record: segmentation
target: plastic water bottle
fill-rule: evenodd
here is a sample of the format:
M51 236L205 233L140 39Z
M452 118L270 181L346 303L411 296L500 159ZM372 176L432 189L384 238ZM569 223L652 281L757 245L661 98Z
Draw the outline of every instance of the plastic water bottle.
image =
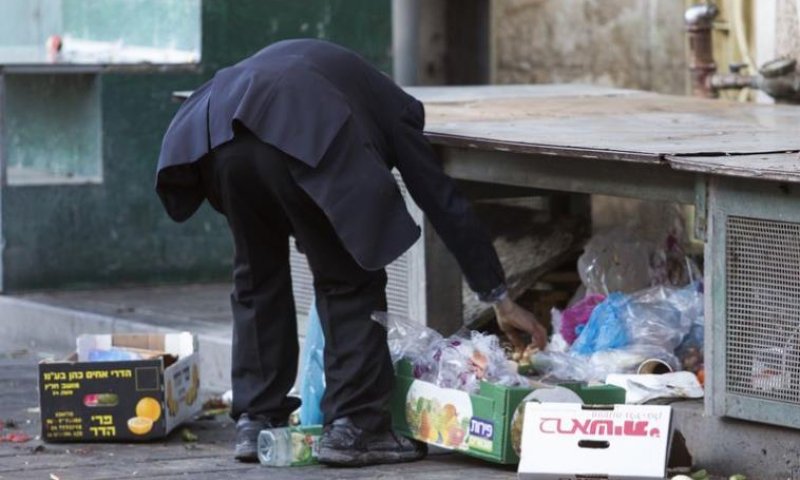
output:
M259 433L258 442L258 454L259 460L262 465L274 467L281 467L290 466L292 462L292 449L291 434L289 428L273 428L263 430Z
M317 455L318 439L322 432L322 425L314 425L312 426L276 428L262 430L259 434L258 441L258 455L260 463L265 466L278 467L311 465L317 463Z

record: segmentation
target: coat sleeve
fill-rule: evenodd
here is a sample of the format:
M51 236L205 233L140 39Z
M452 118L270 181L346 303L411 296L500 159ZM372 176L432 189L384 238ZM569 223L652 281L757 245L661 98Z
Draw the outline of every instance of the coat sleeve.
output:
M453 253L471 289L484 301L491 301L505 292L505 275L495 250L487 233L471 207L469 201L458 192L454 180L445 174L439 157L424 135L424 107L419 101L413 100L407 104L395 129L393 141L396 165L411 196L427 217L449 250Z

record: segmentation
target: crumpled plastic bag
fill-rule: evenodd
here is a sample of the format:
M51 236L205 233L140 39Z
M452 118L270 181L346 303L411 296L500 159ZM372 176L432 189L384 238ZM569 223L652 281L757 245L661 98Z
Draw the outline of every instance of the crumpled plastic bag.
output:
M612 293L606 299L593 309L592 313L587 323L571 345L570 352L581 355L588 355L600 351L622 347L629 344L629 337L624 315L624 309L629 301L628 297L620 293Z
M640 365L646 360L653 359L660 360L667 364L674 370L679 369L679 361L674 355L657 346L647 345L631 345L626 347L598 352L591 355L583 355L567 352L556 352L546 351L535 354L532 359L532 366L547 377L555 379L588 382L604 382L609 374L618 373L636 373Z
M435 343L429 353L428 361L423 361L423 365L433 368L423 370L415 367L415 377L418 372L420 378L445 388L452 388L472 393L478 392L481 381L507 386L520 386L529 384L527 380L517 373L517 364L508 360L497 336L471 331L467 333L457 334Z
M613 373L635 373L641 363L649 359L661 360L676 371L681 369L681 363L675 355L676 348L681 345L694 325L702 323L703 307L703 295L696 284L680 289L660 286L651 288L629 295L614 293L594 309L588 323L567 352L549 350L535 354L531 361L533 367L541 373L565 380L594 381L604 381L607 375Z
M648 287L661 285L677 287L681 287L693 282L700 277L700 269L685 253L683 246L686 242L682 219L676 214L675 221L659 232L646 232L643 227L636 225L616 228L596 234L590 239L578 261L578 272L589 293L608 294L614 292L631 293Z
M692 318L692 325L688 334L676 350L676 354L681 362L682 369L695 373L695 374L704 369L704 333L703 294L701 288L692 293L697 296L697 299L691 303L690 307L685 310L684 314Z
M605 350L640 344L659 346L672 354L689 332L698 314L702 316L702 295L697 292L697 286L691 285L682 289L659 286L643 290L630 295L614 293L594 309L588 323L572 345L570 351L577 354L586 355Z
M551 310L552 323L555 331L558 331L563 339L570 345L573 343L588 321L595 307L605 300L606 296L599 294L589 294L574 304L561 311L555 308Z
M528 384L528 380L517 373L517 367L515 363L508 360L497 336L473 331L464 331L444 339L438 332L416 322L401 316L379 312L373 314L373 319L387 328L387 339L393 363L405 358L412 364L414 377L447 388L452 388L476 394L479 389L481 381L508 386L520 386Z
M387 340L392 362L396 363L403 358L409 360L412 364L421 359L430 350L432 345L443 339L442 335L420 323L402 316L385 312L373 312L372 319L382 325L387 331Z

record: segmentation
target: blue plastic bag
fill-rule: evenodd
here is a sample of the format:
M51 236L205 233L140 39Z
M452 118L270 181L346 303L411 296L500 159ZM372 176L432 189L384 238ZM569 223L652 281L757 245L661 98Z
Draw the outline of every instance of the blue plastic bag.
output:
M626 324L623 310L629 302L629 297L619 292L611 294L601 303L594 308L588 322L581 331L570 348L570 352L581 355L589 355L599 351L623 347L629 344L628 330Z
M323 423L323 415L320 407L320 403L325 389L324 362L324 337L319 316L314 301L312 303L308 318L308 327L305 339L305 346L301 362L302 367L301 374L301 383L300 390L302 402L300 410L300 420L302 425L318 425Z

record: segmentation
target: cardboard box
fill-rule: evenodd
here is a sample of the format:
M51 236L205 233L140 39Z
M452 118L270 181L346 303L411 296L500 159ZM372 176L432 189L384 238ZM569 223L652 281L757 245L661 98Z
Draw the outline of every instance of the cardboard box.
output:
M77 351L65 360L40 363L38 369L42 434L42 439L53 442L72 441L145 441L164 437L178 425L200 411L202 404L199 400L200 374L196 340L189 332L162 334L83 335L77 339ZM112 349L132 349L143 355L145 359L135 360L89 361L90 356Z
M526 405L522 441L522 456L518 470L519 480L577 480L585 478L619 480L648 480L665 478L672 430L670 406L635 405L618 405L602 407L573 404L538 404L530 403Z
M507 387L481 382L479 392L475 394L445 388L413 378L411 365L407 361L398 362L396 379L391 406L394 431L446 449L459 451L468 455L501 464L515 464L520 460L511 444L510 432L512 419L516 409L523 399L533 389L518 387ZM565 386L574 390L585 402L606 401L625 403L625 390L613 386L589 387L577 384L570 384Z

